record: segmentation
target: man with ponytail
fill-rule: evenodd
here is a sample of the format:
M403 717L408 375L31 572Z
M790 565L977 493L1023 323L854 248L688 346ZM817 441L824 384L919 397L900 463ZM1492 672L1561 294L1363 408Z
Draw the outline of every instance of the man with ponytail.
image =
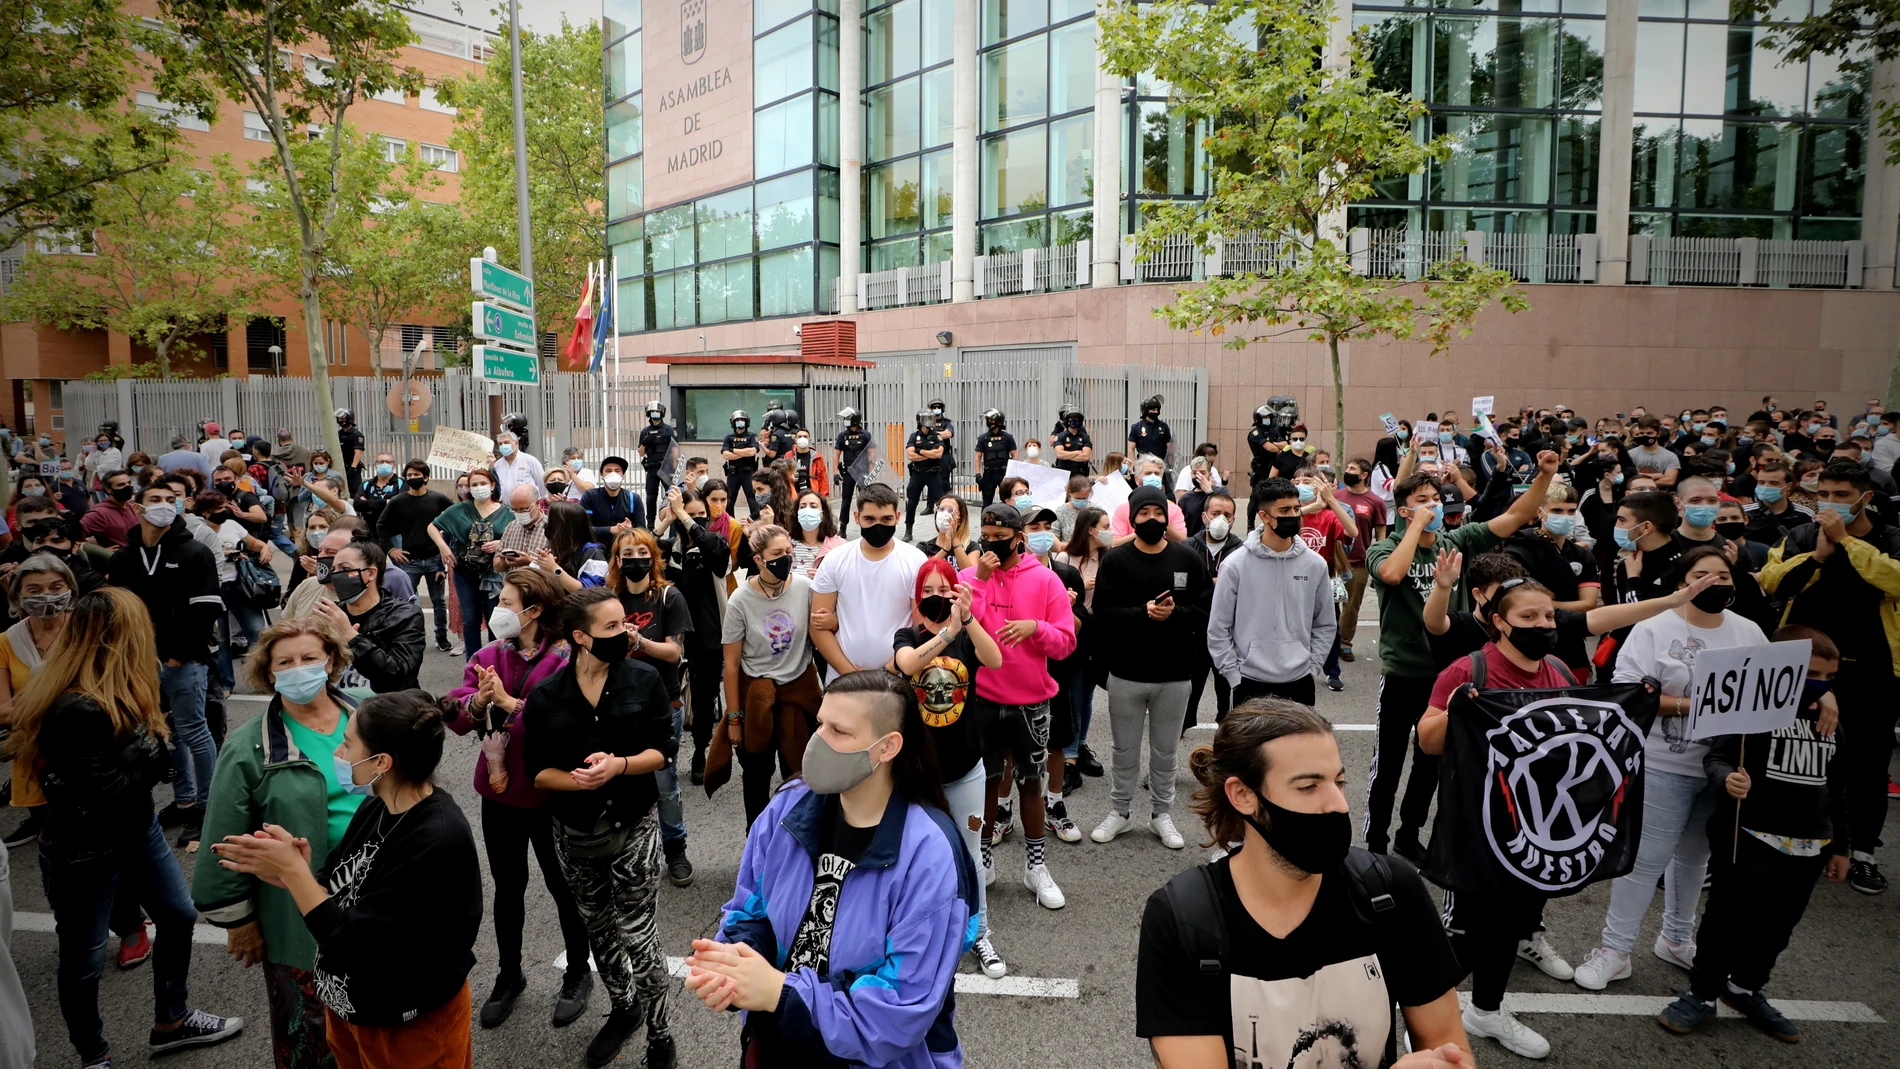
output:
M1330 1064L1449 1069L1473 1064L1454 991L1461 972L1425 884L1406 861L1353 848L1343 766L1330 724L1305 706L1280 698L1262 698L1243 703L1221 722L1211 746L1199 747L1189 759L1198 787L1192 804L1213 842L1234 850L1219 860L1187 870L1149 898L1143 918L1136 981L1136 1033L1149 1040L1161 1069L1233 1064L1292 1065L1317 1046L1331 1049ZM1400 1009L1412 1052L1399 1059L1393 1005Z

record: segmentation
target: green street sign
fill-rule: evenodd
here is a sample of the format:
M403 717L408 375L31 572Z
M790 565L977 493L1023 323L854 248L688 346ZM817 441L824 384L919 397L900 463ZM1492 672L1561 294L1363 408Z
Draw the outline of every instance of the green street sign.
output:
M479 257L471 257L471 289L474 294L506 304L523 312L532 313L534 309L534 283L525 276Z
M535 354L490 346L476 345L474 349L473 365L478 377L487 380L532 384L538 383L539 361Z
M493 303L478 301L473 303L472 320L475 335L482 339L533 349L536 344L534 317L514 312Z

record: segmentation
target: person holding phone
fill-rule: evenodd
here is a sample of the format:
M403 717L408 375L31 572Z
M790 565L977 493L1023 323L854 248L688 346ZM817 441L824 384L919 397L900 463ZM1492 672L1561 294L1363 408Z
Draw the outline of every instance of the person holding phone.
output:
M459 735L478 734L483 758L475 763L473 787L481 799L482 837L494 883L493 909L498 965L495 986L481 1007L479 1019L483 1028L499 1027L528 985L522 964L529 849L533 851L558 916L568 964L551 1022L557 1027L571 1023L585 1011L593 985L586 929L556 854L548 791L538 789L524 767L526 725L522 714L528 692L567 666L570 652L555 626L564 593L552 576L531 568L516 568L505 576L488 623L496 640L475 651L465 667L463 684L448 693L443 708L447 727Z
M549 547L546 517L534 488L525 483L518 483L509 491L510 523L498 536L496 551L492 567L495 572L504 574L509 570L534 564Z

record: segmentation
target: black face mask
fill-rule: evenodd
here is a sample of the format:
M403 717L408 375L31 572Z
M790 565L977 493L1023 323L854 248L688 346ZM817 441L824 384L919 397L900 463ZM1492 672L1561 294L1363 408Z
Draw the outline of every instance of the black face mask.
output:
M875 548L881 548L890 543L896 532L896 524L877 524L861 525L861 536L864 542Z
M1744 521L1732 521L1724 523L1717 523L1714 528L1719 534L1731 541L1740 541L1745 538L1748 524Z
M1357 487L1364 483L1365 480L1362 474L1349 472L1344 475L1344 482L1349 487Z
M1165 539L1167 528L1166 520L1151 518L1136 522L1133 526L1137 538L1146 544L1153 545L1161 543Z
M949 618L951 611L951 601L948 597L940 595L930 595L919 599L919 612L925 619L941 624Z
M423 489L426 485L428 480L424 477L410 477L405 480L405 486L411 491Z
M235 482L226 482L214 484L214 489L228 498L234 497L236 493Z
M1302 517L1298 515L1276 517L1272 519L1273 530L1276 536L1285 539L1297 537L1302 527Z
M108 490L109 494L114 500L122 502L129 501L133 493L133 487L129 485Z
M651 558L645 557L624 557L620 559L622 577L637 582L645 579L651 574L653 562Z
M546 485L548 492L551 497L557 497L563 495L567 490L567 483L558 481L548 481Z
M600 662L610 665L627 657L631 643L630 632L623 631L611 636L591 636L591 644L588 648L589 653Z
M771 575L775 583L782 583L786 581L791 573L792 563L792 558L789 553L777 558L762 563L765 571Z
M1736 596L1736 588L1731 584L1715 584L1705 589L1691 599L1691 604L1700 611L1713 614L1725 610L1734 603Z
M1254 814L1244 814L1243 818L1279 856L1299 870L1312 874L1325 873L1344 859L1351 845L1352 829L1350 813L1306 813L1286 809L1271 802L1261 790L1255 790L1255 796L1259 807ZM1268 823L1262 823L1260 810L1265 812Z
M1818 439L1813 442L1813 447L1816 452L1824 456L1831 455L1838 444L1836 440L1830 439Z
M1516 626L1504 637L1518 652L1531 659L1540 660L1549 654L1556 644L1557 635L1555 626Z
M1653 447L1657 440L1654 436L1648 435L1642 435L1634 438L1633 441L1639 446L1646 448Z
M361 578L359 573L334 572L328 577L340 603L347 606L360 598L367 589L367 582Z
M1015 538L1008 538L982 541L981 547L984 552L995 554L1002 563L1007 564L1015 552Z

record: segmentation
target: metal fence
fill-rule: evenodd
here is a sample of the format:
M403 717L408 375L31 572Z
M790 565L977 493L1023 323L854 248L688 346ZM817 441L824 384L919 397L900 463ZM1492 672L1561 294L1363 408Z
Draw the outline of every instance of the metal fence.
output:
M1857 241L1829 241L1707 238L1633 235L1630 240L1630 281L1662 285L1693 285L1837 288L1860 288L1864 273L1864 245Z

